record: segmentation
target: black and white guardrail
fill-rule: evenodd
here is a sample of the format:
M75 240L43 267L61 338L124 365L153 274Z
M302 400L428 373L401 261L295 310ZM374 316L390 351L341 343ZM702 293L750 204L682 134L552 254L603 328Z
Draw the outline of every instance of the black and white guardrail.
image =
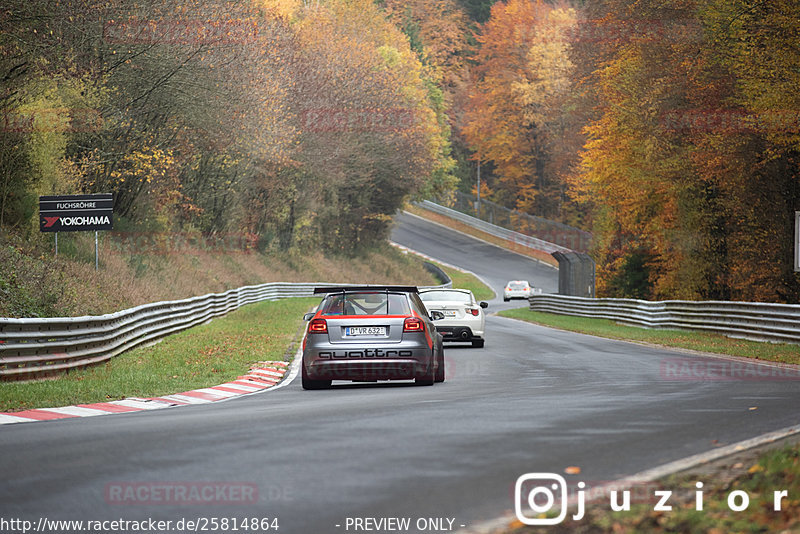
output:
M0 380L23 380L53 375L103 362L136 346L154 342L168 335L184 330L235 310L244 305L262 301L298 297L311 297L315 287L349 284L313 283L283 283L279 282L237 288L225 292L178 300L152 303L101 316L50 318L0 318ZM435 287L453 287L448 277L444 284Z
M632 299L598 298L588 298L549 294L531 296L529 300L531 310L576 316L602 318L643 327L697 330L719 333L731 337L762 341L800 343L800 305L747 302L715 301L685 301L681 300L647 301Z

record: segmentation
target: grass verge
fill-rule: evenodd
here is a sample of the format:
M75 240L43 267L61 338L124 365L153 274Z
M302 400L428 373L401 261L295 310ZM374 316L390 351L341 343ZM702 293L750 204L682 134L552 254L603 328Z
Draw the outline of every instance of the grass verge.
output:
M452 281L453 288L464 289L470 290L478 301L494 299L495 295L493 290L474 275L470 273L463 272L447 267L436 262L433 262L448 274Z
M452 287L458 289L466 289L470 290L478 301L493 299L496 295L492 289L481 281L478 277L471 273L464 272L444 265L431 259L425 258L425 261L436 265L448 275L452 282ZM413 257L420 257L412 252L410 253Z
M645 485L648 491L630 490L630 511L611 512L608 496L587 505L586 516L577 522L570 519L555 527L523 527L510 530L516 534L608 533L619 534L647 532L652 533L693 533L716 534L739 533L787 533L800 531L800 501L797 497L800 493L800 446L792 445L754 455L748 451L725 460L716 467L717 472L692 472L670 476L655 483ZM673 508L668 511L653 511L658 499L653 493L657 488L672 492L668 504ZM743 511L732 511L728 499L735 492L745 492L734 494L734 507L742 504L742 495L747 495L749 505ZM779 510L775 509L775 492L787 491ZM702 482L702 510L697 507L697 482Z
M252 304L205 324L168 337L153 346L136 348L112 359L104 364L73 372L57 379L31 382L0 384L0 411L13 411L117 400L128 397L153 397L216 385L232 380L245 373L254 362L269 360L283 360L286 349L301 327L303 313L319 302L317 298L295 298Z
M262 252L252 249L237 250L233 245L227 247L224 234L218 246L191 246L194 238L185 234L136 234L106 235L100 242L100 269L95 272L93 235L62 235L59 244L61 249L57 258L53 257L51 234L38 234L30 240L20 233L0 234L0 317L43 317L97 315L114 312L142 304L221 292L242 286L273 282L304 282L423 285L434 283L434 278L426 271L419 257L405 255L387 243L379 245L354 257L297 250L282 252L268 249ZM202 243L202 236L198 233L197 240Z
M644 342L659 345L770 361L791 364L800 364L800 349L797 345L768 343L729 338L720 334L677 330L652 330L619 324L611 320L577 317L532 311L526 308L499 311L499 315L566 330L615 339Z

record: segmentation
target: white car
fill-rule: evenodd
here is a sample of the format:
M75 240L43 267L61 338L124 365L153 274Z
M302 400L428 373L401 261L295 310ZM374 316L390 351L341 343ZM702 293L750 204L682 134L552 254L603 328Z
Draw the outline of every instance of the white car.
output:
M436 321L436 330L443 335L443 341L456 341L471 342L473 347L484 347L485 319L483 309L489 306L487 302L478 303L470 290L462 289L421 289L419 295L429 312L437 311L443 314L444 318Z
M522 280L513 280L508 282L504 288L503 295L504 301L507 302L512 299L520 298L523 299L528 299L533 294L533 290L528 281Z

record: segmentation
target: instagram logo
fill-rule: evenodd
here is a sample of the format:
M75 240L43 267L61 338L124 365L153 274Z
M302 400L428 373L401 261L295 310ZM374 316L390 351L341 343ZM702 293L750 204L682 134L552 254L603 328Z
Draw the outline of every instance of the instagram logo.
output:
M517 519L525 525L553 525L561 523L565 519L567 512L567 485L565 480L562 476L552 473L527 473L518 478L515 485L515 511ZM538 517L552 510L557 504L559 511L558 517ZM556 492L559 496L556 500ZM523 507L527 503L527 508Z

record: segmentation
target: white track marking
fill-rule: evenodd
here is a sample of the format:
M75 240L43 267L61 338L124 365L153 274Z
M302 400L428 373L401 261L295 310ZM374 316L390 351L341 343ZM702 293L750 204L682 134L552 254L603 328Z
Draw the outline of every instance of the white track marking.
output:
M123 399L125 400L113 401L112 400L111 404L117 404L123 406L145 410L149 410L165 408L171 405L165 402L128 399Z
M112 412L89 408L74 406L50 408L37 409L37 411L42 411L75 416L78 417L83 417L105 415L112 413Z
M19 417L8 414L0 414L0 424L6 424L24 422L30 422L37 421L34 419Z
M236 383L226 383L219 386L222 387L234 389L239 390L245 393L250 393L260 391L260 388L253 387L240 384Z
M216 396L220 398L226 398L236 396L240 394L231 392L215 389L212 387L210 388L205 388L194 390L195 391L207 394Z
M159 398L170 400L174 400L180 402L191 404L207 404L215 401L213 401L201 398L176 394L170 395L164 395Z

